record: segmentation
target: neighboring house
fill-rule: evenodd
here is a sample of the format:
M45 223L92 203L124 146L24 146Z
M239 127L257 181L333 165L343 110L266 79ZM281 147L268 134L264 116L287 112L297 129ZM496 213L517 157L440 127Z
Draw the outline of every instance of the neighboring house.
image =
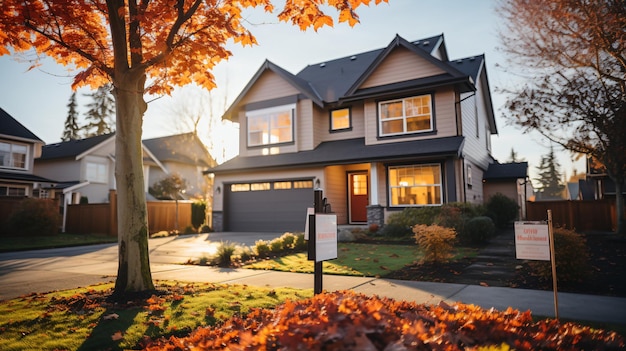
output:
M520 162L518 163L508 163L504 164L494 163L490 164L483 176L483 188L485 201L495 194L500 193L516 201L519 207L519 219L526 219L526 202L533 199L534 190L532 184L528 176L528 162Z
M208 191L210 188L209 179L203 175L203 171L210 167L214 167L216 163L205 146L195 133L191 133L181 134L151 139L143 140L143 143L160 162L164 167L164 169L155 165L150 168L148 183L150 187L170 174L178 174L186 180L188 186L184 195L185 198L206 198Z
M586 165L586 182L579 182L583 188L583 199L615 199L616 193L616 184L608 175L604 166L600 163L596 161L590 156L588 155ZM626 182L622 186L622 196L626 196Z
M114 172L115 164L115 133L57 143L44 146L40 157L35 160L35 171L39 174L60 181L55 190L63 199L63 204L78 204L83 197L90 203L105 203L109 201L109 191L116 188ZM164 169L158 160L157 160L144 145L144 177L148 179L150 166L154 164ZM146 182L145 192L149 187Z
M53 185L56 182L45 177L39 176L34 169L34 159L40 155L44 142L0 107L0 197L36 197L47 198L51 196L45 189Z
M303 231L307 207L313 207L314 188L320 188L337 217L338 224L382 224L390 213L414 206L438 206L450 202L483 203L483 174L492 162L490 136L497 133L484 55L449 61L443 35L409 42L397 35L387 47L307 66L295 75L268 61L263 64L222 117L240 124L239 156L205 172L214 176L213 228L219 231Z

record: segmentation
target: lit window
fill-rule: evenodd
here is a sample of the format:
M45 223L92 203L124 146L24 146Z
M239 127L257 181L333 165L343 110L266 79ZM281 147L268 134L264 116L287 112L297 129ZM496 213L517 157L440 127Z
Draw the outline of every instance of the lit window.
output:
M348 129L350 128L350 110L348 107L343 109L335 110L331 111L331 131L334 131Z
M3 142L0 142L0 167L12 168L21 169L26 169L27 165L26 161L27 159L27 153L28 149L26 145L15 144Z
M99 163L87 162L86 165L86 179L91 182L103 183L107 183L108 177L107 165Z
M274 182L274 189L277 190L282 190L291 189L292 187L292 182L288 181L283 181L281 182Z
M382 102L379 105L379 129L382 136L428 131L432 131L432 104L430 94L402 99Z
M302 189L309 188L313 188L313 181L311 180L307 180L309 181L294 181L293 183L293 187L296 189Z
M441 167L435 163L430 165L417 165L389 167L389 191L392 206L409 206L442 205Z
M241 192L250 191L250 184L245 183L243 184L232 184L231 187L231 192Z
M352 178L352 189L353 195L367 195L367 175L353 175Z
M292 142L293 140L293 112L295 109L295 105L288 105L271 108L247 112L248 146L258 146Z
M266 182L268 183L252 183L250 188L252 192L253 191L263 191L270 190L270 183Z

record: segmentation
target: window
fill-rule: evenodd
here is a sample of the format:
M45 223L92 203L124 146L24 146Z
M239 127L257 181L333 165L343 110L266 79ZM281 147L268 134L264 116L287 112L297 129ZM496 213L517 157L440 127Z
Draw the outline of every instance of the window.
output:
M6 186L4 186L0 185L0 196L6 196L23 197L27 195L26 191L26 187Z
M295 105L286 105L277 107L247 112L248 146L259 146L283 143L293 142L293 113L295 109Z
M27 153L28 149L26 145L8 143L6 142L0 142L0 167L12 168L19 169L27 169L27 164L26 162L27 158Z
M274 189L277 190L284 190L291 189L292 187L292 182L290 181L283 181L281 182L274 182Z
M389 167L389 194L392 206L413 206L436 205L442 205L441 165L435 164L430 164L428 165L416 165Z
M231 192L241 192L250 191L250 184L232 184L231 187Z
M330 111L330 121L331 131L336 131L350 129L351 127L350 109L348 108L341 109Z
M470 189L471 189L472 185L472 167L471 165L467 165L467 184Z
M432 130L432 104L430 94L402 99L387 101L379 103L379 128L381 136L398 135Z
M270 184L269 182L266 182L262 183L252 183L250 189L252 191L263 191L270 190Z
M293 187L296 189L302 189L313 188L313 181L311 180L306 180L304 181L294 181L293 183Z
M87 162L86 165L86 180L92 182L103 183L107 183L108 177L107 165L99 163Z

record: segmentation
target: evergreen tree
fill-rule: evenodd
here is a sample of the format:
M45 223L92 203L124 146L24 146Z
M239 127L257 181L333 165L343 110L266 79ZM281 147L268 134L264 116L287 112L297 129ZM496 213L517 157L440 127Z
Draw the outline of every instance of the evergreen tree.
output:
M512 148L511 147L511 152L509 156L508 162L516 163L521 162L525 162L525 159L523 158L519 158L519 157L516 151Z
M114 132L115 128L112 119L115 113L115 103L111 93L111 85L107 84L98 88L94 93L85 95L91 97L93 101L87 105L88 109L86 116L87 124L83 127L85 136L89 137L101 135Z
M77 123L78 114L76 100L76 92L73 92L69 99L68 108L68 113L67 117L65 121L64 130L62 135L61 140L64 141L74 140L79 138L79 131L80 129Z
M555 157L553 147L551 147L549 153L541 158L541 164L536 168L539 172L539 177L535 179L539 184L538 189L541 194L541 199L561 199L563 194L564 186L561 181L562 177L560 170L560 165Z

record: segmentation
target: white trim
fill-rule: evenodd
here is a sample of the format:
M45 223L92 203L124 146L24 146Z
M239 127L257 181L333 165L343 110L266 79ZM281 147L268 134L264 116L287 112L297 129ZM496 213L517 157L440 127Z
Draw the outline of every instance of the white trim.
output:
M106 145L112 141L115 141L115 135L113 134L107 139L87 150L82 153L77 155L75 159L79 160L86 156L90 154L94 151Z

